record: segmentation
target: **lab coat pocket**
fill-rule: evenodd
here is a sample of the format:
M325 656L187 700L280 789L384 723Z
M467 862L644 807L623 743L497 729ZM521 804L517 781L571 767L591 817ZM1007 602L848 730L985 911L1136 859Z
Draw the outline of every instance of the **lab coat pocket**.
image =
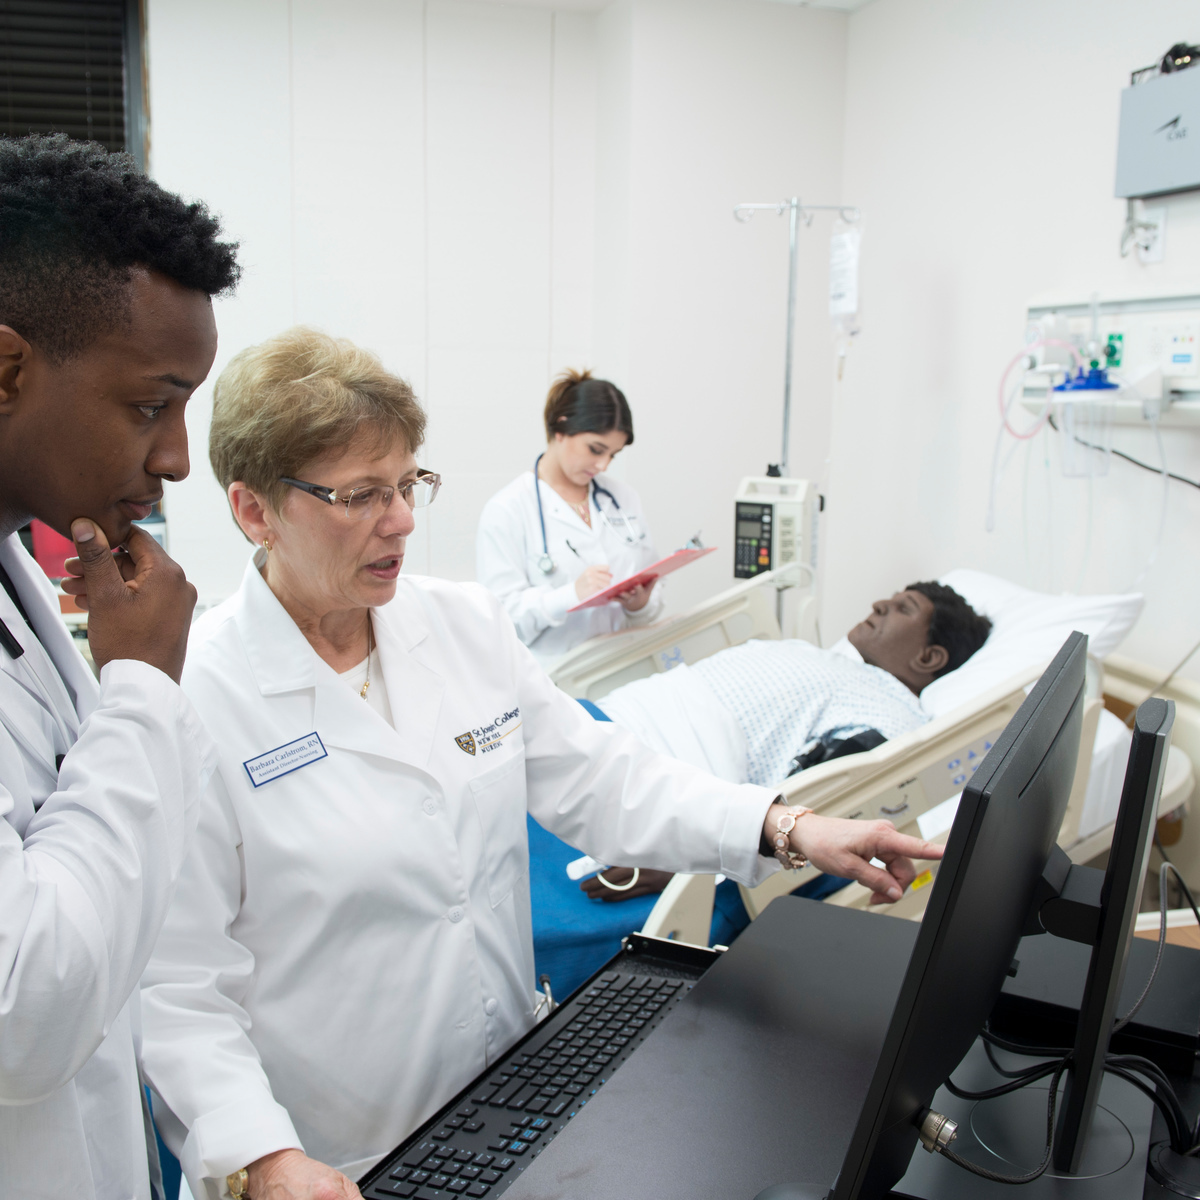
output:
M483 856L486 868L489 899L493 908L497 907L511 894L516 883L528 870L528 847L525 822L526 801L525 754L522 747L501 766L469 782L482 830Z

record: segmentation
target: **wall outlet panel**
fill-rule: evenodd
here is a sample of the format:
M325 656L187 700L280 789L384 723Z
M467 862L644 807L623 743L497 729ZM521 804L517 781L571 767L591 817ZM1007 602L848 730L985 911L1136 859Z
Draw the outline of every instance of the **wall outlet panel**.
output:
M1116 381L1134 376L1144 369L1158 367L1163 373L1165 390L1186 393L1192 398L1200 398L1200 296L1101 302L1098 323L1098 340L1101 347L1115 347L1117 356L1108 356ZM1032 306L1028 310L1029 336L1041 336L1043 319L1052 315L1059 319L1056 328L1086 357L1092 330L1090 305L1083 302Z

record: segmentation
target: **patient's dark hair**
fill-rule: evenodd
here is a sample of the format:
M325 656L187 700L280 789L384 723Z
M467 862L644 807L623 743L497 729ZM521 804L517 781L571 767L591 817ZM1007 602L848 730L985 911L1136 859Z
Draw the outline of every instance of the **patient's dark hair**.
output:
M143 267L163 274L184 287L212 296L232 290L239 277L235 243L220 241L220 223L201 202L187 203L142 174L129 154L108 152L100 145L56 134L0 139L0 323L11 327L53 362L60 363L79 354L99 336L128 318L130 268Z
M618 431L626 435L626 446L634 442L632 417L625 395L610 381L594 379L589 370L579 371L572 369L564 372L556 378L548 393L544 414L547 437L551 441L557 432L569 436L585 432L602 433Z
M976 613L960 594L948 586L935 582L910 583L905 590L918 592L931 601L934 611L930 621L927 639L927 645L939 645L946 649L949 656L946 666L937 673L937 678L958 668L985 644L993 623L986 617Z

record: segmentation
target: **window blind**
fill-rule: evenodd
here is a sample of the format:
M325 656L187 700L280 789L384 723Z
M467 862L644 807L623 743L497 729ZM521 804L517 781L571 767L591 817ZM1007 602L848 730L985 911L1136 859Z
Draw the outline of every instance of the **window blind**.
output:
M140 25L138 8L127 0L0 0L0 135L61 132L78 139L93 140L112 150L127 149L131 127L127 106L140 104L140 36L130 37L130 20ZM128 49L136 47L138 61L127 65ZM130 65L137 75L131 78Z

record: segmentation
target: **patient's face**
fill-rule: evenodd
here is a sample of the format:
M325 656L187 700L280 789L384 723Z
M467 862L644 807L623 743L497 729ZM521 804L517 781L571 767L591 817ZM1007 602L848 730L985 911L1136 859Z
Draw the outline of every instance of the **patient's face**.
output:
M914 665L921 662L926 652L930 622L934 611L932 602L920 592L904 591L895 594L889 599L876 601L869 616L849 631L847 638L867 663L888 671L917 691L927 681L914 679Z

